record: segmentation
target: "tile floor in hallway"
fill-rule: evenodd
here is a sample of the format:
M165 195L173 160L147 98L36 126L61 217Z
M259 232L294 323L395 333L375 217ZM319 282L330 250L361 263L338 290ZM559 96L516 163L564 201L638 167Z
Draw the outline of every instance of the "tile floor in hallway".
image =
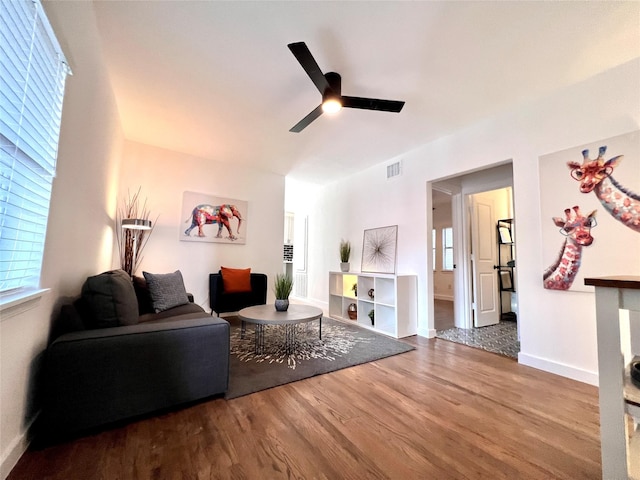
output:
M453 323L453 302L439 300L435 300L434 304L436 323L436 337L442 339L459 343L517 359L518 352L520 351L520 346L517 335L517 325L515 321L503 321L496 325L470 329L463 329L449 326Z

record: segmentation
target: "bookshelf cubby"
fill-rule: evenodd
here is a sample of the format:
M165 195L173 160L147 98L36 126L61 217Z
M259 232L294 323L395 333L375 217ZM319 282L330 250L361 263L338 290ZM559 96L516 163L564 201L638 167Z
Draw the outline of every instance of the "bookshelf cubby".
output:
M415 335L417 331L417 277L413 275L390 275L386 274L329 272L329 316L335 319L356 324L361 327L369 329L397 338ZM349 318L348 309L351 304L357 304L357 317L353 320ZM372 322L369 314L372 310L374 318ZM371 290L372 296L368 295Z

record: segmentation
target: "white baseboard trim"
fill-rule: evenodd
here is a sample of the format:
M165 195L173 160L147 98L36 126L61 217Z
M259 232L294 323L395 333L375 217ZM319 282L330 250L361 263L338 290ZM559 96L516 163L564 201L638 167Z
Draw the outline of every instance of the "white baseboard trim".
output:
M452 301L452 302L454 301L454 297L451 295L434 294L434 299L439 300Z
M420 336L428 338L435 338L436 334L436 330L434 329L424 328L420 327L417 331L417 335Z
M596 386L598 386L598 374L596 373L581 369L568 365L552 361L524 353L520 352L518 355L518 359L519 363L531 367L578 381Z
M38 416L39 415L35 415L34 419L30 422L22 433L14 438L10 445L5 452L2 452L2 459L0 463L0 479L5 480L29 446L31 440L30 433L32 426Z

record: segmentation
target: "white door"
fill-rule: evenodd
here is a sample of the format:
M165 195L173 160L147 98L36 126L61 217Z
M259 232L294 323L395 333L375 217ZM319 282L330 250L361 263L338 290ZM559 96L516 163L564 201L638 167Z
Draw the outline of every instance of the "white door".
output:
M469 197L471 202L471 235L473 279L473 299L474 327L493 325L499 323L500 317L499 295L497 277L497 272L494 268L497 258L495 205L491 195L476 194Z

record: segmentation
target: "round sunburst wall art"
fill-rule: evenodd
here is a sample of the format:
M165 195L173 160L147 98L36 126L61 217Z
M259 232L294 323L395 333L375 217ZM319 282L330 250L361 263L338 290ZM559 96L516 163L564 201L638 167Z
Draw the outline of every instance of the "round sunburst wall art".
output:
M366 230L364 231L361 272L386 273L395 274L396 258L397 236L397 225Z

